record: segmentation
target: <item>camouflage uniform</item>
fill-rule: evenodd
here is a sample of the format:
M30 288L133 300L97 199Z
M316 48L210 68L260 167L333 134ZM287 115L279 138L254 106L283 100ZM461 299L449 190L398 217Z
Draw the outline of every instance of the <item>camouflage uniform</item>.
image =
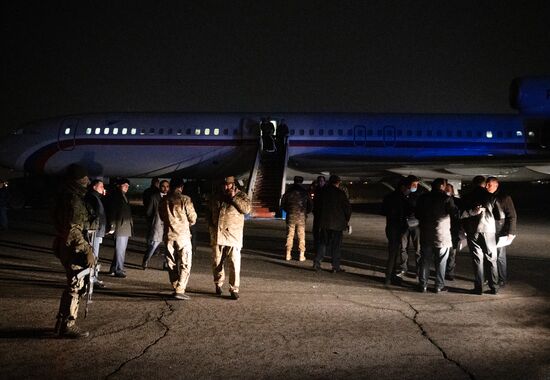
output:
M244 192L240 191L232 198L225 194L221 193L214 196L210 202L209 228L212 251L212 264L214 280L217 287L221 288L225 280L224 265L225 260L229 258L229 266L230 276L229 281L231 294L238 293L240 282L240 253L243 242L244 214L250 213L250 200Z
M307 214L311 211L311 201L306 190L302 188L299 184L292 184L287 190L283 196L281 203L281 207L286 211L287 236L286 245L286 260L291 260L291 253L294 241L295 232L297 231L300 256L299 261L305 261L305 253L306 249L305 238L305 226Z
M98 227L91 222L92 216L84 201L84 197L86 193L86 188L75 181L69 181L57 200L54 212L54 224L56 235L53 245L54 252L61 262L66 271L67 285L61 297L56 328L62 334L69 328L73 327L77 318L80 297L84 292L84 286L89 277L77 278L78 274L89 266L89 262L95 261L92 247L87 240L87 231Z
M190 227L196 223L197 216L190 197L184 195L178 190L177 190L162 198L158 207L158 212L161 219L164 224L164 242L167 250L166 259L168 267L169 278L175 293L184 293L188 282L192 261L192 253Z

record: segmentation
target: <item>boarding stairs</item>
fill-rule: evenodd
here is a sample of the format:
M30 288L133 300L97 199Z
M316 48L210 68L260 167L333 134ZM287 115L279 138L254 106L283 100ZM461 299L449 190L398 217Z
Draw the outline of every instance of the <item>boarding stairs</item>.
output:
M253 218L275 218L279 213L280 200L285 190L286 180L286 170L288 159L288 141L286 138L284 143L278 143L276 152L265 152L260 144L254 166L251 172L249 184L248 193L252 203L252 209L250 215Z

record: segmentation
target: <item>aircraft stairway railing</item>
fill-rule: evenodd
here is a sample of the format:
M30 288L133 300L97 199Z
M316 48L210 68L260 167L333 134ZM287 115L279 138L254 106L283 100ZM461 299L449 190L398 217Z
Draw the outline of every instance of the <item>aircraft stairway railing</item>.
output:
M258 152L257 158L250 176L248 194L252 202L251 218L274 218L279 212L279 206L281 197L285 190L286 178L286 169L288 158L287 139L276 146L278 149L274 152L268 152L264 151L260 148Z

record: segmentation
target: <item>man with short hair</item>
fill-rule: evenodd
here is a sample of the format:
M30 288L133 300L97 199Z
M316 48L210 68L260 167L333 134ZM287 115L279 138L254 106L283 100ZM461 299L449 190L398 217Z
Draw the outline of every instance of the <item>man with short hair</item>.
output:
M498 281L496 235L496 224L495 219L500 217L496 203L496 196L488 192L485 187L486 181L485 176L475 176L472 181L473 188L470 193L464 197L463 208L460 215L465 232L467 236L468 247L472 255L472 260L474 271L474 287L471 292L479 295L483 294L484 272L484 261L487 262L489 272L488 281L491 294L498 294Z
M78 316L79 302L85 283L89 276L81 275L86 269L94 266L96 262L92 247L85 236L85 231L91 228L90 222L91 216L85 203L84 198L86 191L86 187L89 181L86 168L76 164L72 164L67 167L65 177L65 183L56 201L53 216L54 226L56 234L53 245L55 254L60 260L65 270L67 282L60 301L55 332L64 338L84 338L89 336L89 332L81 330L75 323Z
M149 261L154 254L160 244L163 240L164 228L163 222L159 215L158 208L161 201L168 193L170 189L169 181L165 180L161 180L159 187L160 192L155 192L150 198L146 212L146 219L148 223L147 248L142 261L142 269L146 271Z
M434 264L436 275L434 292L437 293L448 290L445 286L445 275L447 259L452 246L451 227L451 216L455 211L455 206L452 198L445 193L446 179L441 178L437 178L431 183L432 191L419 196L416 206L416 215L419 220L421 246L418 272L419 276L419 292L426 292L430 268L432 264Z
M175 178L170 181L170 192L167 196L163 197L158 206L158 214L164 226L164 242L167 251L166 258L170 283L173 289L175 298L181 300L188 300L189 296L185 293L190 273L192 262L192 248L191 241L190 226L196 223L197 215L190 197L182 194L184 184L182 179Z
M515 208L512 198L507 194L501 191L499 187L499 180L495 177L488 177L486 183L486 188L488 192L495 195L497 202L496 204L499 210L499 218L495 218L496 226L496 236L497 242L500 237L507 237L508 241L514 239L516 235L517 214ZM506 246L497 247L497 268L499 281L498 283L500 287L505 286L507 279L507 273Z
M91 209L92 216L96 223L97 229L91 234L92 238L92 244L94 255L96 259L96 262L99 261L99 254L100 246L106 234L106 226L107 222L105 209L101 198L102 198L105 192L103 180L99 179L94 179L89 186L89 188L84 200ZM95 286L101 288L105 288L104 282L99 280L99 275L94 276Z
M302 186L304 178L300 176L294 176L294 184L289 187L283 196L281 202L281 207L286 213L287 236L286 245L286 261L291 260L291 256L295 233L297 232L298 238L299 254L300 252L299 261L305 261L306 242L305 241L305 226L307 215L311 210L311 201L307 192Z
M142 195L142 200L144 207L145 211L149 208L149 204L152 196L160 191L159 186L160 188L160 181L158 177L155 177L151 179L150 187L144 190L143 194Z
M133 222L130 205L126 194L129 188L130 182L127 178L123 178L116 180L117 188L111 195L108 205L108 220L110 227L110 231L114 231L115 245L115 249L109 273L114 277L125 278L126 274L124 270L125 256L129 238L133 233Z
M209 224L210 240L212 248L212 264L216 295L222 296L222 288L225 278L224 265L227 260L229 263L229 275L230 295L233 300L239 299L241 252L243 241L244 215L250 212L251 204L247 195L237 187L235 177L231 176L225 178L222 191L213 195L209 203L209 214L207 218Z
M320 228L319 235L319 248L314 260L313 269L319 272L321 268L321 262L327 252L332 257L332 273L345 272L340 266L341 247L343 231L349 228L349 222L351 215L351 207L348 199L345 193L340 189L341 179L336 175L330 175L328 184L322 191L319 198L315 200L319 203L321 219L319 226Z

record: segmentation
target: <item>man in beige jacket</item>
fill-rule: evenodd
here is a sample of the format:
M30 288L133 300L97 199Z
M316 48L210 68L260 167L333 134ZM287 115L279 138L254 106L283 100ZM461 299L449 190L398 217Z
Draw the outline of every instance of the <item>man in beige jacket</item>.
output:
M166 259L170 281L174 291L174 298L182 300L188 300L189 296L185 294L186 287L188 282L192 261L192 257L191 236L189 227L195 224L197 216L190 197L182 194L184 185L182 179L176 178L171 180L170 185L170 192L167 196L163 197L158 207L158 212L160 217L164 224L164 242L167 250Z
M241 251L243 239L244 215L250 212L250 201L247 195L243 192L239 190L235 182L235 177L226 177L222 192L213 195L209 205L209 215L208 219L209 225L210 238L212 249L212 264L216 295L222 295L222 286L225 280L224 265L227 259L229 263L229 285L231 298L235 300L239 298L240 271Z

